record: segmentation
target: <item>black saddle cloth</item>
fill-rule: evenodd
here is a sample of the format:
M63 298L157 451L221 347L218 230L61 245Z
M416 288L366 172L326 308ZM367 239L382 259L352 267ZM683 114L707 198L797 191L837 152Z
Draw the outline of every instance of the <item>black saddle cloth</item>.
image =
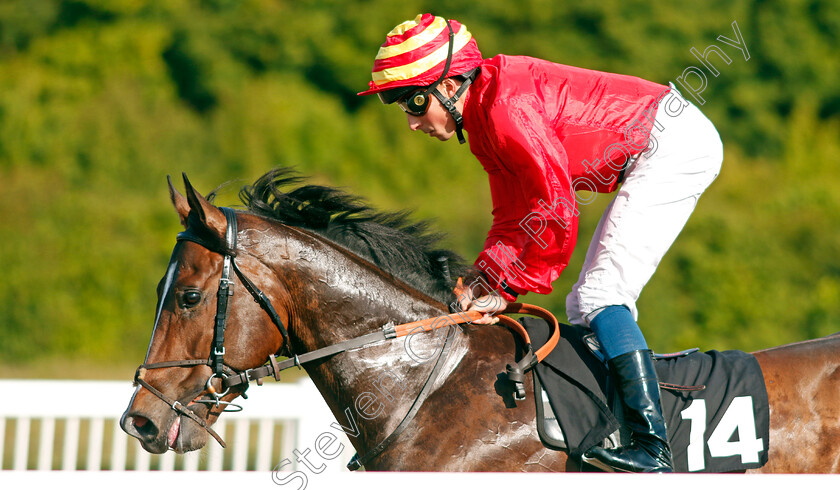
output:
M663 389L661 399L676 471L728 472L761 467L766 463L769 444L769 405L760 367L754 356L740 351L713 351L659 359L655 363L660 382L683 386L706 386L702 390L684 391ZM619 403L608 377L608 368L590 349L583 340L584 335L591 334L589 328L561 324L559 345L534 370L547 394L570 455L579 459L586 450L604 441L621 428ZM541 319L522 318L521 322L528 332L535 350L548 341L549 325ZM627 443L626 433L620 438ZM613 408L619 408L617 418Z

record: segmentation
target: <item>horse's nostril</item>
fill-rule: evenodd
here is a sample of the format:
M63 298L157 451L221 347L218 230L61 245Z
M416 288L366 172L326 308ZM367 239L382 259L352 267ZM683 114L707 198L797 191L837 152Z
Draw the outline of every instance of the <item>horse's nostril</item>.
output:
M159 431L156 425L146 417L138 415L132 416L132 424L140 437L147 440L151 440L157 437Z

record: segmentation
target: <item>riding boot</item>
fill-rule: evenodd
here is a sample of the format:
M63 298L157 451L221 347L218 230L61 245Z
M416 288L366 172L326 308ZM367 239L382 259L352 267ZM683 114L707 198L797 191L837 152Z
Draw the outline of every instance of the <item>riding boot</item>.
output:
M673 467L670 447L668 443L665 420L662 413L658 380L650 350L637 350L617 357L609 361L611 371L617 378L619 395L625 408L625 421L631 432L630 445L612 449L595 447L586 452L585 456L590 464L608 471L641 472L671 472Z

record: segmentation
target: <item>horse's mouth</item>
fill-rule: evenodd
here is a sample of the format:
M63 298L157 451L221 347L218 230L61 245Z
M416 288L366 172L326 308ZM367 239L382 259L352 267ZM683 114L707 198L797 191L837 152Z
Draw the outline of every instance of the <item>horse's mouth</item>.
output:
M138 439L143 449L153 454L162 454L169 450L180 454L203 448L207 441L207 433L197 424L189 420L184 421L184 417L178 414L173 417L167 428L167 418L155 417L151 415L147 416L139 412L132 412L124 415L120 425L126 433ZM190 405L189 409L193 410L201 419L205 418L208 413L207 407L200 405Z
M168 432L167 437L167 444L168 448L177 451L176 444L177 439L180 433L181 421L181 416L177 416L174 421Z

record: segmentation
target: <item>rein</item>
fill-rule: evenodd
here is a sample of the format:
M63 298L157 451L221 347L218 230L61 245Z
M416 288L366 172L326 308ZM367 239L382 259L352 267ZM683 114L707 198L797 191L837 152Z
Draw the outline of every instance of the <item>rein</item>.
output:
M223 256L222 274L217 295L217 311L214 324L214 339L209 359L199 359L150 363L139 366L135 374L134 383L143 387L162 400L180 415L187 416L208 432L224 448L226 443L203 419L179 401L171 399L144 380L145 373L151 369L208 365L214 370L205 384L205 389L192 402L220 406L233 406L235 410L223 409L223 411L240 411L243 407L221 400L234 386L246 385L241 395L246 398L245 391L252 380L262 386L262 378L270 376L279 381L281 371L310 362L376 343L406 336L421 331L426 332L471 322L480 318L485 314L475 311L458 312L398 325L387 324L374 332L299 355L292 351L288 331L267 296L243 274L236 263L237 231L237 216L231 208L222 209L227 221L224 249L219 249L216 244L186 230L177 235L177 241L191 241ZM234 293L230 270L236 274L253 298L269 316L284 339L282 350L269 356L267 365L238 372L224 364L224 335L228 313L228 300ZM500 323L512 329L522 337L525 343L525 353L520 361L505 366L508 378L514 385L514 394L517 399L525 399L524 374L545 358L555 347L560 337L558 320L549 311L534 305L511 302L502 313L526 314L541 317L551 325L553 332L546 344L534 352L527 332L521 324L506 315L496 315ZM429 394L448 356L453 336L447 333L444 345L426 382L404 418L391 434L364 456L355 455L347 466L351 471L359 468L378 455L399 436L408 425ZM223 392L219 394L212 383L214 378L220 379ZM282 352L289 358L278 363L276 356ZM212 399L199 399L207 393Z

